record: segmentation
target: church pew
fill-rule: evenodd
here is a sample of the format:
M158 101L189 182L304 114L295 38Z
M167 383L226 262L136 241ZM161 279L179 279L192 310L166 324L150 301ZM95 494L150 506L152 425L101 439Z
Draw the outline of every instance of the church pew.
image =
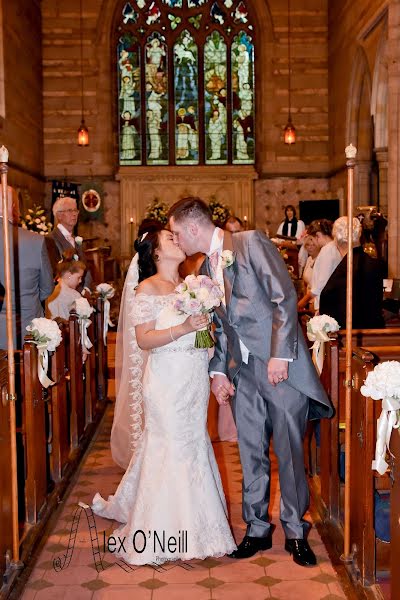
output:
M346 332L342 331L331 335L331 341L325 344L325 357L323 370L321 374L321 381L333 405L335 413L331 420L321 419L320 475L321 487L321 496L326 507L327 511L326 517L338 523L340 522L340 486L339 473L340 445L343 440L345 413L345 345ZM400 327L399 328L377 329L353 330L353 347L384 347L400 345Z
M82 352L78 316L74 311L71 311L69 322L69 353L68 360L70 379L69 383L70 395L70 443L72 451L76 449L84 432L85 426L85 407L84 390L83 373Z
M47 395L38 378L38 351L35 343L27 337L23 347L23 387L24 391L23 402L23 423L22 430L25 453L25 493L26 521L31 524L37 523L40 510L45 506L48 484L47 437L46 408Z
M399 567L400 545L400 437L399 430L393 431L390 446L392 452L394 456L392 470L393 483L391 491L391 576L391 598L395 599L400 589L400 571Z
M8 381L8 366L7 353L4 351L0 351L0 487L1 491L0 496L0 576L3 577L11 557L12 545L12 515L11 511L12 497L11 458L11 445L9 407L9 403L7 399Z
M97 395L99 402L104 402L107 398L107 348L104 344L103 339L104 307L102 299L98 296L96 300L96 311L94 314L94 340L96 364Z
M70 379L67 363L67 358L69 351L69 326L61 320L58 321L62 336L62 341L50 358L51 370L51 380L56 383L49 388L49 395L50 399L48 405L50 418L49 423L48 448L50 459L50 471L51 479L56 483L62 479L64 469L68 461L70 449L70 431L68 401L69 401L68 394L69 394L68 383Z

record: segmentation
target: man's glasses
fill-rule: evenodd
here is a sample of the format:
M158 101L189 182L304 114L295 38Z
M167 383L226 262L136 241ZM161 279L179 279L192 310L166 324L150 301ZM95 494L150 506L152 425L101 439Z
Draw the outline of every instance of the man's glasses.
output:
M60 210L56 212L61 213L75 214L79 212L79 210L77 209L66 209L64 210Z

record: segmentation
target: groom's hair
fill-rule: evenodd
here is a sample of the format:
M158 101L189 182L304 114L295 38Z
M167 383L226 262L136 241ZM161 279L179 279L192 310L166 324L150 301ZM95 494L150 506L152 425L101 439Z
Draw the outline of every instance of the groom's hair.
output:
M193 220L204 225L208 224L212 224L212 217L208 205L203 200L198 197L189 196L178 201L169 209L168 218L173 217L176 222L187 220Z

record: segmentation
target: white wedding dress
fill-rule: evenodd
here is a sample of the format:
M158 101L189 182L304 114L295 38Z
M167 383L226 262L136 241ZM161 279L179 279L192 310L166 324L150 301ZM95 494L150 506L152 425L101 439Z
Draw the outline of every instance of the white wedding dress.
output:
M203 559L212 556L216 557L231 553L236 547L227 518L227 509L220 476L206 425L209 391L208 358L207 350L194 348L194 332L181 337L176 341L150 351L143 379L143 402L145 421L143 435L115 494L106 501L97 493L94 498L92 508L96 514L124 523L112 534L124 541L124 548L117 554L128 563L138 565L177 560ZM151 296L141 293L136 296L131 314L133 325L156 320L156 329L165 329L183 322L187 316L176 314L171 305L172 296Z

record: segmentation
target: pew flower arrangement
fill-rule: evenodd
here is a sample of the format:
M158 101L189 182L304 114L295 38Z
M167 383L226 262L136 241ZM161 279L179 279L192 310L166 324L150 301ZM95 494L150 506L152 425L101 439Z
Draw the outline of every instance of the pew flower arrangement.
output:
M363 386L360 389L361 394L374 400L382 400L382 411L377 423L377 437L375 453L375 458L372 462L372 469L377 471L381 476L385 473L388 467L386 460L386 452L391 452L389 447L392 429L399 429L400 425L400 362L396 361L385 361L376 365L373 371L369 372Z
M48 369L48 352L56 350L62 340L61 332L57 322L46 318L34 318L30 324L25 329L32 334L33 340L37 347L39 356L38 359L38 377L40 382L45 389L55 384L47 375Z
M90 315L94 312L94 308L90 305L87 299L82 297L75 301L75 310L79 318L80 334L81 338L81 342L84 349L89 350L93 345L89 338L87 333L87 329L90 324Z
M307 336L309 340L314 342L312 347L313 353L313 362L320 376L322 371L324 359L324 343L330 340L330 338L328 334L339 330L339 324L335 319L325 314L312 317L307 324Z
M188 275L185 279L175 290L176 297L174 303L175 310L181 314L185 314L192 315L198 313L209 313L216 307L220 305L223 297L223 293L217 281L213 280L205 275ZM196 332L194 348L210 348L214 346L214 342L209 332L208 326L204 329Z
M104 345L107 345L107 340L108 326L113 327L114 325L110 318L110 299L114 296L115 292L115 288L109 284L105 283L102 283L96 286L96 290L99 294L104 304L104 309L103 332L103 339Z

